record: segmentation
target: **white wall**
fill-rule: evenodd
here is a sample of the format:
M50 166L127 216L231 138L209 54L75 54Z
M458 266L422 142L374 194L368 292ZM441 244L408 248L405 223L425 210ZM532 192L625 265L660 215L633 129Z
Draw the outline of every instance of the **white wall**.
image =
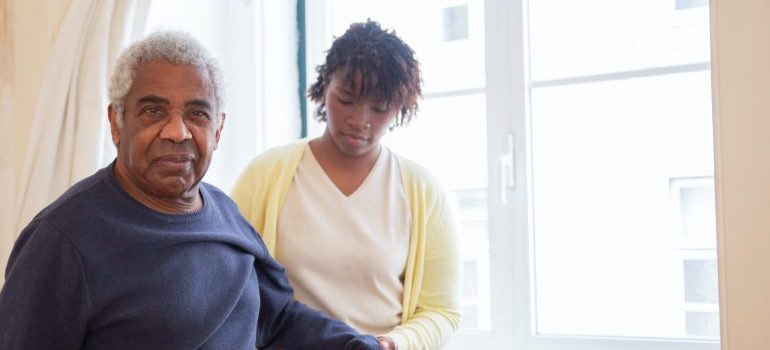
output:
M714 94L716 161L716 173L719 252L722 350L751 350L770 349L770 35L770 0L711 0L712 22L712 63Z

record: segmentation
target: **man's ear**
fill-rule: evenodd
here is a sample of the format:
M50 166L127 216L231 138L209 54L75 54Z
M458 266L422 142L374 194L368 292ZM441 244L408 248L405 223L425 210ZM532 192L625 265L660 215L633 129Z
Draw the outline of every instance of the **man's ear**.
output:
M223 127L225 122L226 116L227 115L223 112L221 115L221 119L220 124L218 128L215 133L215 138L216 142L214 148L215 151L218 147L218 145Z
M119 145L120 141L120 137L118 121L118 114L117 109L111 102L108 107L108 119L110 124L111 134L112 140L114 145Z

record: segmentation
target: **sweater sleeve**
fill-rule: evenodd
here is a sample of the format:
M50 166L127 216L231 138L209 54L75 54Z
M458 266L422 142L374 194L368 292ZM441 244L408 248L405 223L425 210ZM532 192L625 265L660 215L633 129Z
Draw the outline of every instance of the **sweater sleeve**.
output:
M6 270L6 280L0 295L0 348L9 350L18 349L79 349L84 341L87 322L92 309L81 257L68 239L53 226L45 222L34 222L22 232L13 249Z
M423 231L425 253L421 275L415 279L421 283L420 293L416 296L416 308L413 316L403 323L384 335L390 337L397 343L399 350L432 349L439 349L445 346L460 326L461 316L461 262L456 224L452 209L442 188L434 183L425 175L427 179L427 203L423 202L416 215L424 221L418 225Z
M256 346L260 349L284 349L331 350L335 349L356 350L380 350L379 342L372 335L362 335L343 323L293 300L292 292L284 267L266 254L264 259L257 269L261 301Z

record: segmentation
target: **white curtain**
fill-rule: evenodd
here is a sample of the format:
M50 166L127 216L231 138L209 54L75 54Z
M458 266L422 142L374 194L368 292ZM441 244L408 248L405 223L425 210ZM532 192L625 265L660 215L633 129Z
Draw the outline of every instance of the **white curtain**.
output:
M14 228L15 219L14 215L15 199L13 195L15 191L15 140L11 132L14 128L13 109L14 54L12 9L10 0L0 0L0 129L5 132L4 137L0 138L0 192L2 196L0 200L0 236L0 267L5 266L5 262L10 251L10 245L15 235L10 233Z
M107 86L111 67L119 51L142 34L150 0L74 0L71 4L55 39L38 97L21 175L18 181L16 230L11 236L15 237L38 212L73 184L105 165L114 157L114 149L109 137L109 125L107 119ZM13 241L0 243L4 245L13 245Z

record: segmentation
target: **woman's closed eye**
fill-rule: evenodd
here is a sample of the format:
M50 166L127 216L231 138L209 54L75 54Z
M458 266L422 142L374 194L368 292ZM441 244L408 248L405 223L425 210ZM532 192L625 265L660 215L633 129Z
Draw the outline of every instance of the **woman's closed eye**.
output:
M343 98L341 97L337 97L337 101L342 104L345 105L351 105L354 103L352 99Z
M381 113L385 113L389 111L390 110L390 106L386 103L380 103L382 104L377 104L372 107L371 109L376 112Z

